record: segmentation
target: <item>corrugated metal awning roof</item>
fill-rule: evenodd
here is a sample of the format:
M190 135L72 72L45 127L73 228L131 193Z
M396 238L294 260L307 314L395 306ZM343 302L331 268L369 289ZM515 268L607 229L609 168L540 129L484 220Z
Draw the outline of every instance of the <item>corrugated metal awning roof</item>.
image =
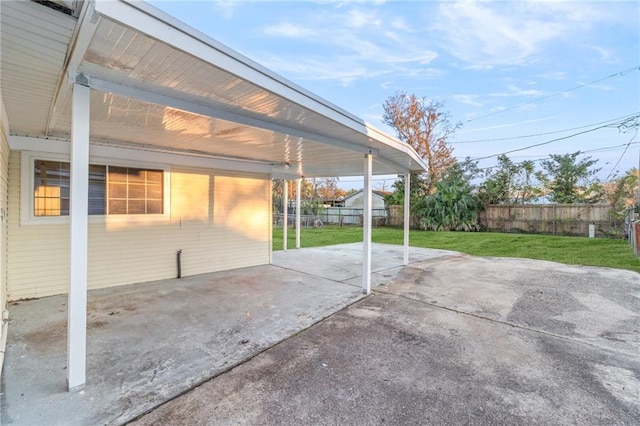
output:
M346 176L363 174L363 153L371 151L374 155L374 174L384 174L424 170L424 164L411 147L375 129L356 117L305 90L145 3L121 0L105 2L86 2L76 25L76 19L36 4L2 6L2 76L3 96L13 134L69 139L71 118L71 84L64 71L87 75L91 89L91 140L130 148L169 151L179 153L204 155L272 164L274 173L287 170L306 176ZM40 53L33 53L28 61L23 55L13 55L5 65L5 48L17 50L22 40L31 40L34 45L26 49L37 51L36 44L49 52L46 63L34 65L42 91L29 86L30 79L21 79L21 71L28 62L40 57ZM25 8L37 12L34 19L26 17ZM23 24L6 27L21 16ZM25 108L33 112L30 116L24 114ZM24 34L16 34L18 25ZM50 22L43 31L43 21Z

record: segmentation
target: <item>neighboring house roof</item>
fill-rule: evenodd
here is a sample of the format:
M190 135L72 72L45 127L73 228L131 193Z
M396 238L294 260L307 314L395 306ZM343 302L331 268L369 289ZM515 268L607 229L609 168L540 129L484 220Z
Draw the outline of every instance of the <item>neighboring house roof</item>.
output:
M95 2L88 0L72 16L34 2L1 2L2 91L12 135L68 140L70 136L72 83L79 72L85 75L91 88L90 127L92 143L133 149L174 153L255 165L255 170L281 177L363 175L363 154L371 152L374 158L373 174L391 174L406 171L424 172L425 164L410 146L374 128L355 116L300 87L144 2L121 0Z
M385 196L389 194L389 192L381 191L377 190L373 190L372 193L373 197L384 199ZM362 189L353 193L347 197L345 198L345 202L348 200L352 198L359 197L363 193Z

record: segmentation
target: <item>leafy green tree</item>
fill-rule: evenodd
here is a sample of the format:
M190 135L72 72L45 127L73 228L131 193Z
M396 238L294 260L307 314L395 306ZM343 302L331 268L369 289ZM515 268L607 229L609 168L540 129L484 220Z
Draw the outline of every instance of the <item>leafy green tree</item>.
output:
M505 154L498 157L498 164L488 172L488 178L480 185L478 196L483 205L492 204L503 204L524 203L529 201L540 194L540 190L533 182L535 167L533 161L525 161L521 163L515 163L509 159Z
M477 231L479 227L477 216L481 205L478 200L472 193L472 186L462 178L458 176L450 179L439 181L436 185L436 192L425 197L417 207L421 228L425 230L448 231Z
M423 175L411 174L410 177L410 197L411 213L415 215L416 209L416 205L427 195L428 191L427 184ZM404 191L405 185L404 178L400 178L393 183L392 187L394 191L385 197L387 205L404 205Z
M455 124L451 123L449 113L443 110L445 104L410 95L405 92L398 92L393 96L387 99L383 105L385 112L383 118L384 122L395 129L400 140L412 146L425 161L429 169L424 179L428 194L433 193L437 182L441 179L446 170L457 161L452 154L453 150L447 140L463 125L459 122Z
M533 161L528 160L519 164L520 168L518 180L516 180L515 193L515 203L525 203L530 202L535 198L540 196L542 192L539 186L534 183L533 179L535 176L535 166Z
M594 167L598 160L594 160L589 156L578 160L579 152L561 155L551 153L550 158L541 162L542 171L535 174L542 184L549 198L552 202L564 204L579 203L595 203L601 201L603 197L603 187L595 176L600 169Z
M610 181L603 184L606 200L611 209L614 216L619 219L623 218L627 208L636 204L638 197L638 187L639 171L636 167L626 172L624 176Z
M483 177L484 173L478 166L478 161L473 161L470 157L466 157L463 161L459 161L449 167L443 175L443 180L452 180L461 179L470 186L474 180Z

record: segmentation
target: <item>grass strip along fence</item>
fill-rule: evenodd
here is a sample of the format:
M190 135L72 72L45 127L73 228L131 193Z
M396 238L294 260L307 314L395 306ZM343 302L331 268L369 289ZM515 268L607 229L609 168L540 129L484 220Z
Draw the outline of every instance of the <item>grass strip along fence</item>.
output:
M542 235L475 232L432 232L415 230L410 232L410 245L417 247L453 250L477 256L525 258L552 261L570 264L617 268L640 272L640 259L636 258L625 240L602 238L573 237ZM305 228L301 230L301 247L313 247L356 242L362 241L362 227L334 227L325 225L321 228ZM374 243L403 244L403 230L395 228L378 228L372 230L372 239ZM273 228L273 250L281 250L283 245L282 229ZM291 229L288 233L288 248L295 248L295 231Z

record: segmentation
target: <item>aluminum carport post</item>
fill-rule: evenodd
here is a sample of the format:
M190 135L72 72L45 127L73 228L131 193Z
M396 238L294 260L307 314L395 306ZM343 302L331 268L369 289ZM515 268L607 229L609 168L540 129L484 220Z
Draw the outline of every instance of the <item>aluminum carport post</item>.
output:
M371 291L371 237L372 193L372 189L371 185L372 181L372 154L370 153L365 154L364 168L363 211L363 292L368 295Z
M288 228L288 182L287 179L283 180L283 250L285 251L287 250Z
M69 391L80 390L85 386L86 378L87 271L88 224L89 145L90 107L90 91L88 79L83 74L78 74L73 85L72 106L70 172L70 208L69 212L70 226L70 281L68 297L67 352L67 385Z
M300 178L296 180L296 207L295 220L296 244L295 248L298 249L301 247L300 235L301 229L300 230L301 216L301 180Z
M409 264L409 234L410 226L409 228L410 212L410 173L407 171L404 176L404 209L403 213L404 219L404 250L403 263L405 266Z

